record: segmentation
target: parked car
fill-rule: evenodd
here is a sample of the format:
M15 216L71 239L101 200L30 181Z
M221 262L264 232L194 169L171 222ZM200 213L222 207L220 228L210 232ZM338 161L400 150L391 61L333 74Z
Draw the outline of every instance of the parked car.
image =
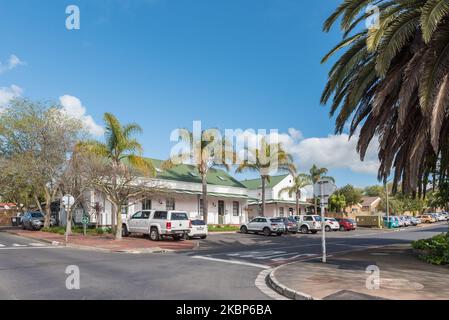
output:
M151 240L158 241L166 237L170 237L177 241L183 239L190 232L192 225L187 212L179 211L167 211L143 210L135 213L123 223L122 229L123 236L128 236L132 233L139 233L149 235Z
M406 220L408 220L409 221L411 226L417 226L419 224L418 219L414 218L416 217L406 216Z
M244 224L240 227L240 232L246 234L250 232L258 234L258 233L262 233L266 236L269 236L273 234L280 236L284 233L286 229L283 221L278 218L256 217L249 222Z
M437 214L435 213L431 213L429 214L433 217L434 221L435 222L439 222L439 219Z
M285 228L285 233L291 233L296 234L298 231L298 225L296 220L292 217L279 217L275 219L277 219L282 220L284 224Z
M440 213L436 213L436 218L438 222L441 221L446 221L446 218L444 214Z
M391 226L391 228L398 228L399 226L399 222L397 218L395 217L390 216L389 218L386 216L384 216L383 219L384 225L387 226L388 220L388 218Z
M336 219L334 218L325 218L325 231L328 232L333 231L337 231L340 229L340 225Z
M27 230L25 229L32 230L39 230L43 228L44 227L45 215L40 212L25 212L21 218L21 221L22 229ZM56 225L56 221L54 218L50 218L50 226L52 226Z
M198 238L203 239L203 240L207 238L208 234L208 227L205 221L203 220L192 220L191 223L191 227L190 232L186 234L186 238L189 239Z
M298 229L301 233L306 234L310 233L315 234L319 231L323 230L322 229L321 217L317 215L301 215L299 216L293 216L296 221L297 221L298 225Z
M436 221L433 216L429 214L425 214L425 215L418 216L418 220L419 218L423 224L424 223L428 224L436 222Z
M356 230L357 226L356 222L354 220L345 218L336 218L336 219L340 226L340 231L349 231Z
M411 220L407 219L409 218L405 216L399 216L399 218L402 222L404 227L407 227L412 225Z

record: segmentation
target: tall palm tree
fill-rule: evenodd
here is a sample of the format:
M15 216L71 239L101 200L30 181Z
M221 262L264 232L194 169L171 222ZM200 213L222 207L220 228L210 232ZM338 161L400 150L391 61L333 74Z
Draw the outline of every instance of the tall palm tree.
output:
M294 164L292 156L286 151L281 143L270 143L264 136L257 147L253 148L246 148L245 150L248 156L236 169L236 173L241 173L245 171L250 171L259 173L262 184L262 202L261 215L264 216L266 207L266 197L265 193L266 189L266 183L270 181L271 174L275 171L287 171L293 174L296 174L296 167Z
M105 125L105 143L97 141L87 141L79 143L78 148L81 151L86 152L97 157L101 160L104 167L104 173L108 178L99 179L98 185L105 192L108 199L112 204L114 208L112 226L113 231L115 231L117 240L121 240L122 236L122 220L121 213L124 201L128 200L129 192L133 187L133 181L132 177L137 170L139 176L150 177L155 176L156 171L151 161L142 157L143 149L141 145L132 135L143 132L141 128L138 124L132 124L122 125L116 117L109 113L105 113L104 117Z
M195 141L194 134L186 129L182 129L178 131L181 139L188 144L188 152L181 152L163 163L162 168L167 170L184 163L193 163L196 167L201 177L202 186L203 218L208 224L208 192L207 175L210 169L214 167L223 168L229 172L231 165L235 163L235 154L233 150L231 142L222 137L222 136L217 129L211 129L203 130L199 141Z
M420 186L425 187L428 168L440 160L445 164L449 163L449 69L449 2L445 0L412 0L400 1L378 0L344 0L324 24L324 30L328 32L338 20L344 34L343 40L322 59L323 64L336 53L340 54L329 73L329 79L323 93L321 101L324 105L331 99L331 115L338 113L336 120L336 133L342 133L346 123L350 121L350 136L360 132L357 149L363 161L368 147L373 138L378 137L380 142L379 155L380 162L379 179L384 181L394 172L394 190L401 181L403 191L407 193L413 192ZM369 5L377 5L380 13L378 24L368 29L359 27L372 14L364 9Z
M288 193L289 197L291 197L295 194L296 206L296 214L299 215L300 213L300 207L299 203L301 198L302 189L312 184L312 181L309 175L305 174L299 174L295 176L294 175L293 185L285 187L279 191L279 196L286 192Z
M312 182L314 186L319 180L324 179L328 179L334 182L336 182L334 178L330 176L326 176L327 172L328 174L328 169L326 168L321 168L317 167L315 163L309 171L309 177ZM314 195L314 206L315 214L317 214L317 206L318 208L317 201L317 197L314 192L313 197Z

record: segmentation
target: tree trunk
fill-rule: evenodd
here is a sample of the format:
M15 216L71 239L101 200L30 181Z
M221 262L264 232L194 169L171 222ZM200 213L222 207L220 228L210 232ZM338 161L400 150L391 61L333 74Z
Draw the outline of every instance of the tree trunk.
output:
M207 189L207 174L202 174L202 189L203 207L203 218L206 223L207 225L208 223L208 208Z
M117 205L113 202L111 201L112 206L111 223L111 230L112 234L115 234L116 232L116 221L117 209Z
M299 215L301 214L300 210L300 206L299 203L301 195L301 194L299 190L296 194L296 215L300 216Z
M65 238L66 242L68 242L68 238L72 233L72 209L70 208L68 208L66 216L66 231Z
M50 227L51 209L51 200L52 200L50 196L49 195L48 196L46 191L46 193L46 202L45 215L44 224L44 228L48 228Z
M264 176L261 177L262 183L262 205L261 216L264 217L265 215L265 211L266 201L265 197L266 181L266 177Z
M122 205L120 204L116 204L117 212L116 219L117 217L117 223L115 236L115 240L120 241L122 240L122 218L121 213Z

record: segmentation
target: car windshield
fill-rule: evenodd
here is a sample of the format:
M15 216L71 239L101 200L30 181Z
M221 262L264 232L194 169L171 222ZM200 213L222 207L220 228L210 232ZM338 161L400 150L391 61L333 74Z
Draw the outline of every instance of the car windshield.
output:
M31 213L31 217L34 218L42 218L44 217L42 213L37 212L35 213Z
M314 216L315 221L320 222L322 221L320 216Z
M282 218L273 218L269 220L272 222L284 222L284 219Z
M348 219L348 222L353 223L355 223L355 221L351 219Z
M201 220L194 220L193 222L192 220L192 225L198 226L202 226L206 225L205 221Z
M171 215L171 220L188 220L188 217L186 213L180 212L172 212Z

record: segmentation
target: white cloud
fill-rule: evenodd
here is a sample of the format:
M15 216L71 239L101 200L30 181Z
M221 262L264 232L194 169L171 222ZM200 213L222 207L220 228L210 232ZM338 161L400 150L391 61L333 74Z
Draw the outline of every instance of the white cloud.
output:
M23 91L23 89L16 85L12 85L9 87L0 87L0 111L13 99L22 95Z
M287 151L295 158L299 170L306 171L314 164L320 167L325 167L330 170L337 169L348 169L353 172L358 173L376 175L379 167L379 163L377 155L378 145L377 139L373 140L366 153L365 161L362 162L359 155L356 150L358 139L358 135L353 136L349 141L349 135L345 134L339 135L330 135L326 137L304 138L302 132L296 129L290 128L287 133L268 133L266 138L273 142L277 141L282 143ZM240 137L244 137L248 143L252 145L262 137L253 131L246 130ZM240 152L241 156L244 153Z
M104 128L97 124L95 122L92 116L86 114L86 109L78 98L70 95L64 95L59 98L61 104L64 112L73 117L81 120L84 124L86 129L92 134L96 136L100 136L104 134Z
M2 64L4 63L0 62L0 74L11 70L21 65L25 65L25 62L21 61L16 55L12 54L9 58L6 64Z

